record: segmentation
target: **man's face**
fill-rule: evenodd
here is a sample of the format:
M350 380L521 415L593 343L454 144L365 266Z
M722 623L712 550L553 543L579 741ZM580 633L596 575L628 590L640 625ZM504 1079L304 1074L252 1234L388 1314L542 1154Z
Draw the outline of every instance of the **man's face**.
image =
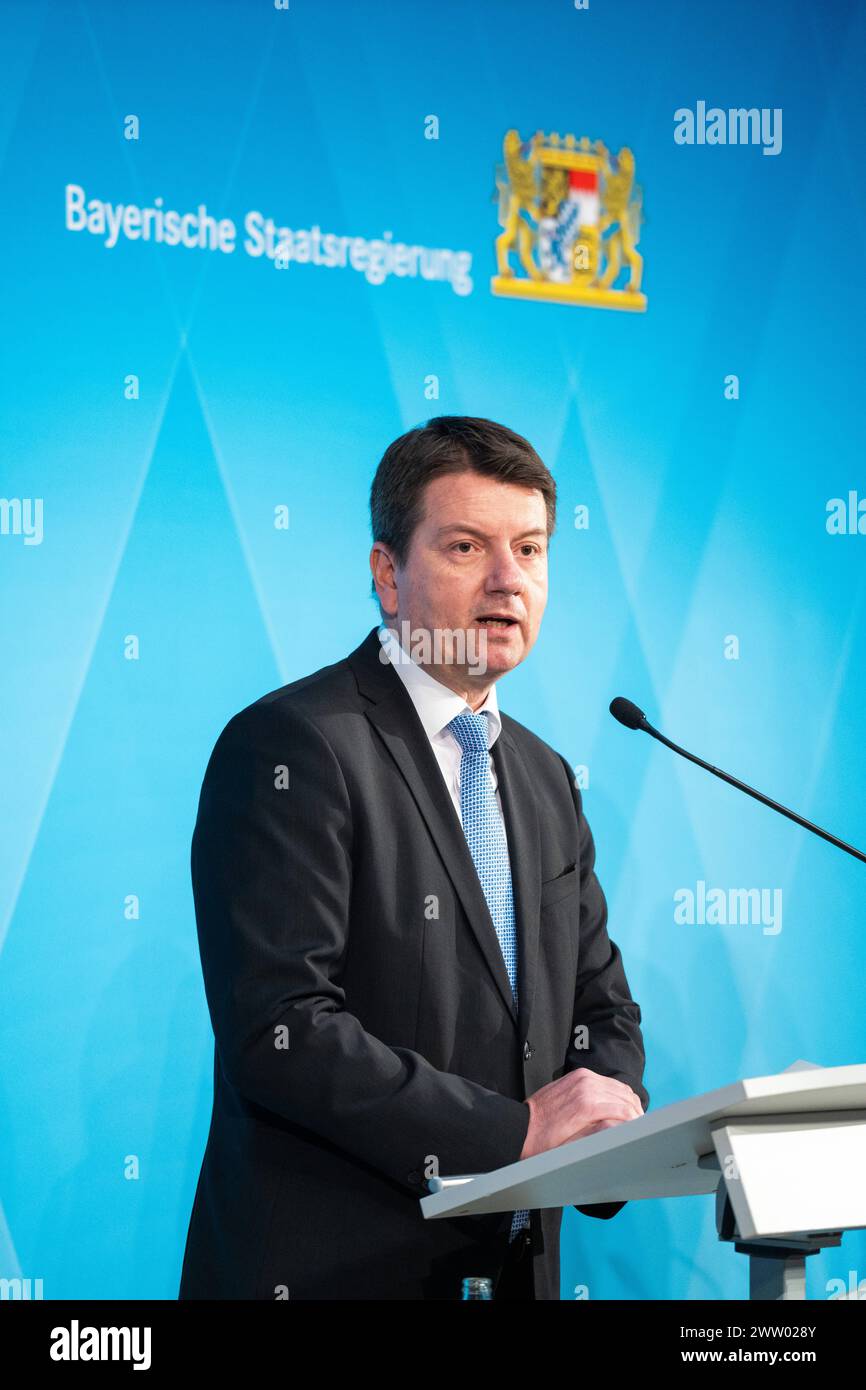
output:
M379 591L386 611L391 615L396 600L396 616L388 619L402 639L406 622L412 631L463 630L470 634L466 651L484 654L486 674L473 669L472 662L438 666L430 672L454 689L480 691L525 659L536 640L547 599L548 547L546 507L541 491L496 480L472 471L438 477L426 486L423 498L423 514L413 534L404 566L390 566L382 556L374 571L379 579L389 578L396 593ZM483 621L495 617L511 619L505 626Z

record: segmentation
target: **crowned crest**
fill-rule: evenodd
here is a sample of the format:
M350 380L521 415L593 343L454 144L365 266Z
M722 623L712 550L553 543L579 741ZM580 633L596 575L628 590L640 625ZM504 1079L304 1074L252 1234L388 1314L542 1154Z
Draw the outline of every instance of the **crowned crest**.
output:
M516 130L506 132L503 148L504 160L497 168L499 221L504 230L496 239L497 273L491 280L492 293L510 297L640 311L646 310L647 298L640 290L644 262L637 249L642 218L642 192L634 181L634 153L625 147L613 158L602 141L538 132L525 144ZM619 288L616 283L627 270L627 282Z

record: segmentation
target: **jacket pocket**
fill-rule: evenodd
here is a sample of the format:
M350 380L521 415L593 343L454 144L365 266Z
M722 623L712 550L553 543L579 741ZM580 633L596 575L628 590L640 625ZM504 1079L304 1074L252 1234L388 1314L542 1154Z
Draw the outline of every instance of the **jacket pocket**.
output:
M555 878L542 883L540 897L540 909L542 910L566 897L570 894L577 891L579 887L579 874L576 864L564 873Z

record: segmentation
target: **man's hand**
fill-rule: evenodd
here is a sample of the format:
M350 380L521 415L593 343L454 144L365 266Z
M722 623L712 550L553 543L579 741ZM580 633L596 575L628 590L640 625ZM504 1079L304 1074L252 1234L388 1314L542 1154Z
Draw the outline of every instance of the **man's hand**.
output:
M530 1157L570 1141L642 1116L644 1112L639 1098L630 1086L616 1079L579 1067L543 1087L526 1100L530 1113L529 1126L520 1159Z

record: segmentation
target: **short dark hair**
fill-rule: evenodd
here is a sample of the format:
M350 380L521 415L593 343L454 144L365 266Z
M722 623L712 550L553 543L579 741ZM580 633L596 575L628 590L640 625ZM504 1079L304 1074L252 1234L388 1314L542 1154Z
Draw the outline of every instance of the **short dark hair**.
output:
M370 491L372 539L388 545L400 565L405 562L413 534L422 516L424 490L430 481L443 475L472 471L509 483L541 490L546 507L548 538L553 534L556 520L556 485L553 477L531 444L521 435L489 419L465 416L438 416L400 436L388 446L378 466Z

